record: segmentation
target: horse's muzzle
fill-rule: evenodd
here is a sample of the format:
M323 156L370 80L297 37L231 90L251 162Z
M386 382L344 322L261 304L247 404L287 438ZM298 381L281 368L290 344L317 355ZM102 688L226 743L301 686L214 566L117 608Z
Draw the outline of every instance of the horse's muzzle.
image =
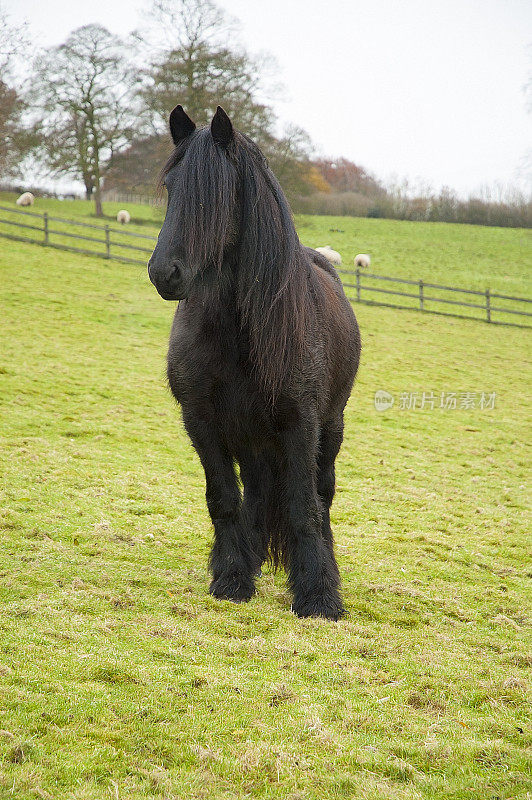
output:
M186 290L188 282L185 278L185 271L183 262L179 260L175 260L169 265L163 267L159 267L152 256L148 264L148 276L162 298L169 301L182 300L186 295Z

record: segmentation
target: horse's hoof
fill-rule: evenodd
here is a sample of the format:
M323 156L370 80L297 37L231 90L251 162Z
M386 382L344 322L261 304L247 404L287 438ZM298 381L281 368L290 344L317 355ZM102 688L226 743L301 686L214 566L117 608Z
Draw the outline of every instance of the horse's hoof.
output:
M333 594L319 597L295 599L291 609L298 617L303 618L313 617L316 618L323 618L334 621L339 620L346 612L341 599L339 595Z
M220 576L211 582L209 590L212 595L218 599L225 599L236 603L249 601L255 592L255 587L252 581L236 574L224 575Z

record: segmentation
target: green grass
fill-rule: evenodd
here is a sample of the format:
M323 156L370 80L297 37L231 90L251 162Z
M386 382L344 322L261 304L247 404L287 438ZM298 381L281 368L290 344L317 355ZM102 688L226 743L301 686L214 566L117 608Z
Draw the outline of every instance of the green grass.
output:
M220 798L418 800L523 800L530 797L532 623L530 545L527 524L528 331L363 306L356 308L363 336L363 361L347 410L345 444L338 460L338 489L332 513L348 617L337 624L293 617L283 575L266 572L251 603L238 606L208 596L207 556L212 533L205 506L202 471L165 384L165 351L173 307L158 298L143 269L0 240L3 337L0 362L2 501L0 551L0 798L68 800ZM408 410L374 411L373 398L376 391L496 391L496 409ZM348 224L377 231L380 221L355 220ZM511 261L507 267L516 284L521 281L521 265ZM424 235L422 225L412 226L412 249ZM521 232L504 232L517 248ZM487 251L493 231L483 229ZM443 240L439 256L450 263Z
M354 257L358 252L369 253L372 259L371 271L380 274L483 291L489 288L494 292L529 297L532 262L532 231L525 229L514 229L441 223L421 223L405 221L344 217L299 215L295 218L299 234L304 244L314 247L328 244L341 253L345 267L353 268ZM94 218L94 203L82 200L64 201L37 198L35 205L31 210L103 225L107 223L115 230L123 230L157 236L164 214L164 207L124 203L104 203L105 220L101 221ZM132 223L125 227L116 224L116 212L125 206L131 212ZM16 194L0 193L0 205L14 205ZM66 229L61 224L53 223L59 229ZM8 228L0 223L0 231ZM70 243L58 238L63 243Z

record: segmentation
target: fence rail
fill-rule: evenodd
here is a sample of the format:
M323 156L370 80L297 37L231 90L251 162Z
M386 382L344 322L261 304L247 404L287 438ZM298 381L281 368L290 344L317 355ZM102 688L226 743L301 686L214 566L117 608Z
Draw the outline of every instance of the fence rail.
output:
M391 307L399 309L416 310L426 313L480 320L490 323L529 328L532 326L525 321L514 321L516 317L528 318L532 316L532 312L524 309L530 308L531 299L492 292L489 288L484 291L459 288L433 283L380 275L363 271L358 268L352 270L336 268L343 277L343 285L350 300L365 304ZM440 304L460 307L476 310L476 314L461 314L443 310ZM440 296L446 293L458 293L472 298L482 298L482 302L470 302L464 298L454 299L449 296ZM384 294L399 298L398 302L390 303L375 299L374 294L380 295ZM389 284L399 284L397 288L383 288L374 282L385 282ZM416 287L417 291L400 291L400 286ZM493 311L503 318L493 319ZM438 296L426 291L437 290ZM493 306L493 300L502 302ZM504 315L511 315L511 319L506 319ZM355 290L354 297L349 290ZM353 276L355 282L350 282Z
M136 193L120 192L110 190L103 192L102 199L105 202L110 202L131 203L145 205L155 205L157 202L156 197L153 195L140 194Z
M348 297L351 301L366 304L483 321L493 324L532 328L526 319L532 316L532 312L524 309L530 308L531 299L492 292L489 288L484 291L454 287L422 281L379 275L356 269L338 268ZM156 242L156 237L109 226L72 220L0 205L0 237L132 264L146 265L147 258L133 256L140 253L150 255ZM7 232L2 226L37 232L39 238ZM77 247L60 240L65 239L91 243L98 248ZM464 295L467 299L455 299L450 296L433 296L433 289L440 294L452 293ZM443 310L441 305L468 309L468 314L460 314L453 310ZM76 232L76 228L102 232L102 237ZM21 222L5 217L11 214L24 216L29 222ZM382 295L393 298L399 298L397 302L389 302L379 299ZM410 291L402 291L391 284L408 287ZM138 240L143 240L152 246L143 247ZM41 224L29 224L31 221L41 220ZM59 227L51 227L51 223L57 223ZM132 255L126 255L123 251L130 251ZM468 302L477 298L480 302Z
M127 231L107 224L101 225L53 216L45 212L41 214L35 212L12 208L0 205L0 236L13 240L33 243L62 250L96 256L125 263L145 264L147 259L134 258L133 255L139 252L149 255L155 246L156 237L150 235ZM38 238L5 232L4 225L38 232L42 235ZM27 224L7 217L11 214L29 216L32 220L41 219L41 225ZM64 239L91 243L80 247L65 243ZM142 247L140 240L152 246ZM101 235L94 235L98 230ZM134 251L128 253L123 251Z

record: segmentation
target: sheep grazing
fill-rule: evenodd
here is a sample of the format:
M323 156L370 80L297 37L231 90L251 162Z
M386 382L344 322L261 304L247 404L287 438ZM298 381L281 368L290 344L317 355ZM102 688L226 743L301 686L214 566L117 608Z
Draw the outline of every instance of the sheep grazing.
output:
M355 266L359 267L363 267L365 268L370 266L371 260L369 255L365 254L359 254L355 256L354 262Z
M337 266L342 264L341 255L336 251L327 245L328 246L314 248L321 254L326 257L329 262Z
M16 206L30 206L34 204L35 196L30 192L25 192L20 195L16 201Z
M118 223L125 224L131 223L130 222L131 218L129 212L126 210L119 210L116 218Z

